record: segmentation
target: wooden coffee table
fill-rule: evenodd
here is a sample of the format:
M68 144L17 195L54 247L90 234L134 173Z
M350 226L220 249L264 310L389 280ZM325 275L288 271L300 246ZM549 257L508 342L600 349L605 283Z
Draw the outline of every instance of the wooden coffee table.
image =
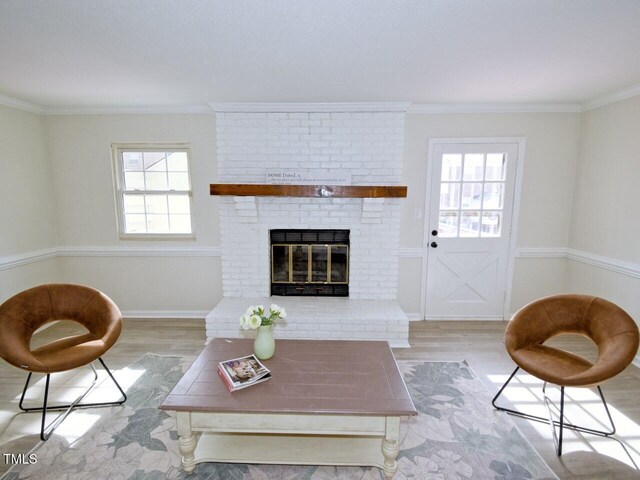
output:
M401 417L417 413L387 342L370 341L276 340L276 355L263 363L273 372L270 380L232 393L228 392L215 370L219 362L253 353L252 340L218 338L210 342L160 406L164 410L176 411L182 466L189 474L199 462L376 466L390 479L397 469L399 430Z

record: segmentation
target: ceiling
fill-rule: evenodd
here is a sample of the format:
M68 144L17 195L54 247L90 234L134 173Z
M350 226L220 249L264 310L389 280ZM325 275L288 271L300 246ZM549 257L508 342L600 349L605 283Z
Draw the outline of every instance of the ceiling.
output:
M77 108L204 106L212 102L407 102L433 104L516 103L581 103L640 85L640 0L311 0L1 0L0 5L0 95L47 109Z

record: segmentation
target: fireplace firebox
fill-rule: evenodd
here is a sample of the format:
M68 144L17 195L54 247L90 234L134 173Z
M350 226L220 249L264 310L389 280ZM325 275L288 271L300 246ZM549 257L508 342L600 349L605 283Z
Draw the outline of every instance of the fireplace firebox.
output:
M349 230L320 230L307 229L303 230L270 230L271 252L271 294L282 296L348 296L349 292L348 284L349 274Z

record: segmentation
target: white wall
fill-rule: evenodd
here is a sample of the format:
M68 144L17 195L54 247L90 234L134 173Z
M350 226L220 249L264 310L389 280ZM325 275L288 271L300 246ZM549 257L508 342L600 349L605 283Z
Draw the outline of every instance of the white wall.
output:
M582 118L579 161L577 166L569 248L583 261L569 260L567 274L568 288L572 291L598 295L622 306L636 321L640 321L640 115L640 95L636 97L584 112ZM618 264L626 268L615 269Z
M221 297L219 258L215 254L215 247L219 245L217 200L209 195L209 184L215 177L215 123L212 115L97 115L93 116L53 116L45 118L54 186L54 198L60 243L64 256L59 259L64 281L89 284L104 291L127 313L144 315L148 312L159 312L164 316L201 315L212 308ZM193 193L195 240L159 241L119 240L117 227L110 144L116 142L189 142L191 150L191 174Z
M44 119L39 115L0 105L0 191L0 303L23 289L39 284L58 280L56 258L30 263L33 258L32 252L38 252L48 258L47 251L56 245L56 232L50 166L48 160L45 140Z
M43 116L0 106L0 139L4 148L0 153L0 300L32 285L52 281L70 281L92 284L113 296L123 310L142 314L155 311L165 315L208 312L222 297L218 223L218 198L208 195L208 185L217 179L214 115L145 115ZM401 208L399 302L407 313L416 315L420 308L422 244L428 139L439 137L524 136L527 140L518 245L522 252L540 250L537 255L523 255L516 260L512 304L512 310L537 297L566 290L597 294L620 304L639 319L638 277L552 254L557 249L592 256L637 267L640 262L640 190L636 185L639 175L640 96L582 113L472 114L410 114L406 116L403 182L410 188ZM118 238L109 146L113 142L144 142L191 141L196 240L176 242L123 241ZM43 254L44 260L23 265L34 253ZM46 255L57 247L63 256ZM414 218L415 209L420 209L423 218Z
M428 142L430 138L455 137L526 137L523 186L517 243L519 249L542 249L564 247L568 244L574 174L578 151L580 119L578 113L534 113L506 114L407 114L406 125L404 180L408 186L408 198L402 209L401 232L401 249L422 247L423 236ZM565 259L541 258L516 258L512 298L512 311L538 297L563 291L565 287ZM400 265L400 277L399 296L402 307L409 313L420 311L421 272L419 258L402 258ZM421 211L421 219L414 218L416 209ZM405 295L401 292L412 292Z

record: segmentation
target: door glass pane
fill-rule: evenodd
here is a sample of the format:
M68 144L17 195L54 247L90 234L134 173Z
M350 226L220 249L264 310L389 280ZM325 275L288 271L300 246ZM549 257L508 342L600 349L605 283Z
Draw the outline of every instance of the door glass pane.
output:
M441 181L459 181L461 177L462 165L462 155L458 154L443 154L442 159L442 166Z
M458 209L460 202L460 183L442 183L440 193L440 209Z
M464 159L464 168L463 181L475 181L483 179L484 169L484 154L465 154Z
M503 183L485 183L484 188L483 209L494 209L498 210L503 208Z
M289 282L289 246L282 246L274 245L272 248L272 282Z
M331 251L331 282L336 283L346 283L348 280L348 246L343 246L333 245L330 247Z
M483 189L482 188L482 183L463 183L462 192L461 209L479 209L481 206Z
M459 215L457 211L449 212L440 212L439 216L438 235L440 237L458 237L458 217Z
M505 180L507 155L505 154L487 154L486 169L485 180Z
M293 266L293 282L299 283L303 283L308 281L308 248L305 244L304 246L292 246Z
M480 219L480 212L476 211L461 211L460 230L460 237L479 237L480 225L479 226Z
M502 212L483 212L482 219L482 226L481 237L501 237L501 226Z
M328 247L323 245L311 245L312 251L312 282L327 282L328 254Z

